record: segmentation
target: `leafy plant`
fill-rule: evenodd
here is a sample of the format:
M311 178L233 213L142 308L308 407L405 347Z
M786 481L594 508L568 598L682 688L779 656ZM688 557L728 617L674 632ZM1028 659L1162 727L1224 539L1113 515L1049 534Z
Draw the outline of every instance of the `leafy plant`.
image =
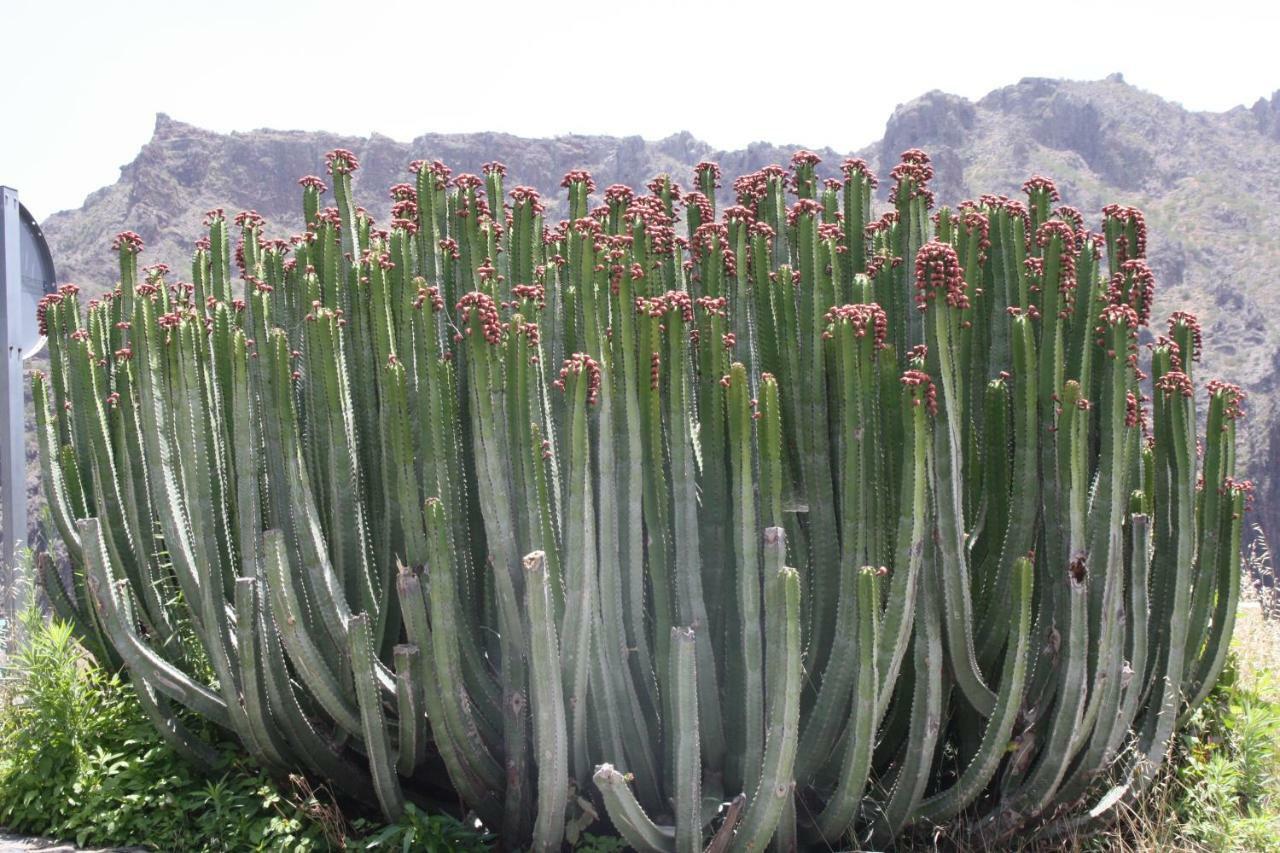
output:
M1177 311L1145 356L1138 334L1152 323L1154 284L1141 212L1109 204L1095 233L1042 176L1026 182L1026 203L995 195L935 210L928 155L912 149L893 170L887 212L876 218L876 179L860 160L823 182L811 151L737 179L732 204L718 211L719 166L700 163L688 193L661 175L645 195L614 185L597 198L590 174L565 175L567 220L551 226L533 189L505 190L505 166L453 177L443 163L412 163L412 182L392 186L393 218L382 231L354 201L355 154L339 149L326 156L334 196L317 176L301 180L304 234L271 241L259 214L210 211L188 285L160 265L138 270L141 236L119 234L120 287L86 306L73 286L43 300L51 372L34 383L46 494L75 571L69 585L45 563L45 589L101 661L124 668L167 741L195 761L212 761L201 719L234 736L263 768L308 770L399 820L411 804L459 803L506 844L555 851L602 815L631 847L663 851L850 843L889 846L905 832L1004 843L1047 814L1046 839L1091 831L1150 787L1179 726L1208 695L1224 663L1237 605L1240 527L1251 484L1235 481L1235 429L1244 395L1234 384L1208 381L1206 417L1197 412L1198 321Z
M428 814L409 803L398 821L373 832L361 840L362 849L394 851L433 851L437 853L477 853L491 849L492 837L482 835L473 827L468 827L456 819L446 815Z
M128 685L84 656L65 622L46 623L34 608L23 613L24 640L6 666L0 725L0 824L17 831L74 839L79 845L137 845L162 850L222 851L330 849L343 841L311 815L324 807L313 797L288 796L258 769L245 766L234 749L221 749L213 776L189 762L161 738Z

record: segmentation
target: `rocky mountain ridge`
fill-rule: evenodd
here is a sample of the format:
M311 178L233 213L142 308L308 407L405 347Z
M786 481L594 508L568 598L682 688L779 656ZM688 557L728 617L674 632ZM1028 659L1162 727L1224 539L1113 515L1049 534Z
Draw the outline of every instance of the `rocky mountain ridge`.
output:
M1208 343L1200 376L1220 376L1243 385L1250 396L1239 456L1261 488L1255 520L1280 535L1280 385L1276 382L1280 358L1280 206L1280 94L1220 113L1190 111L1112 76L1096 82L1027 78L973 101L935 90L895 109L880 140L857 153L815 148L824 161L819 174L834 175L845 152L862 156L884 177L903 149L920 146L933 156L938 200L949 205L982 192L1016 193L1030 174L1048 174L1095 228L1103 203L1135 204L1147 214L1151 263L1158 279L1156 316L1187 309L1200 316ZM771 163L785 163L798 145L753 144L744 149L720 152L686 132L652 142L638 137L577 136L531 139L500 133L426 134L404 144L378 134L359 139L322 132L262 130L219 135L161 115L152 136L116 183L92 193L80 209L53 214L43 224L62 276L93 291L106 289L116 281L110 238L125 228L139 232L148 244L144 262L163 260L181 271L207 208L256 209L268 219L268 232L283 237L299 227L298 177L322 170L324 152L338 146L354 150L362 162L356 181L357 198L378 219L388 215L387 186L407 179L406 163L415 158L440 158L458 171L479 172L481 163L496 159L508 164L511 182L536 186L547 198L559 198L559 179L571 168L588 168L602 187L614 182L641 186L657 173L668 172L686 185L698 160L715 159L731 177Z

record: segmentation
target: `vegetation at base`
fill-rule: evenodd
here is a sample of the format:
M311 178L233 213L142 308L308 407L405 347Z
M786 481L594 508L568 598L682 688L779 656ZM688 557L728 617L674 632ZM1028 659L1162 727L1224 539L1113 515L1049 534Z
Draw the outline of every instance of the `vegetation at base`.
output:
M165 850L398 850L470 852L488 849L491 838L470 831L452 817L426 814L409 804L400 822L382 827L360 818L349 821L333 801L309 789L301 778L286 789L228 751L221 777L209 780L163 742L143 716L134 692L78 649L65 622L47 624L30 614L25 619L28 641L6 668L0 702L0 825L17 831L76 840L77 844L142 846ZM1233 651L1218 685L1181 734L1172 759L1155 785L1152 796L1105 834L1070 846L1083 851L1173 850L1280 851L1280 683L1273 668L1280 662L1280 637L1254 599L1242 604ZM627 848L619 839L587 833L574 849L591 853L619 853Z
M1083 853L1122 853L1157 850L1223 853L1263 853L1280 850L1280 631L1265 609L1267 598L1254 594L1241 601L1230 657L1217 686L1179 734L1171 756L1153 786L1150 796L1125 813L1108 832L1088 839L1073 839L1066 849Z
M0 696L0 825L12 831L71 840L81 846L135 846L168 851L246 851L378 850L471 851L487 849L485 839L451 818L410 810L399 824L386 826L361 818L349 819L325 789L315 790L300 776L278 782L245 761L238 748L227 743L219 751L221 762L212 774L203 773L167 744L145 716L133 688L86 656L74 639L70 626L56 620L47 625L38 612L29 609L23 618L25 640L6 664Z

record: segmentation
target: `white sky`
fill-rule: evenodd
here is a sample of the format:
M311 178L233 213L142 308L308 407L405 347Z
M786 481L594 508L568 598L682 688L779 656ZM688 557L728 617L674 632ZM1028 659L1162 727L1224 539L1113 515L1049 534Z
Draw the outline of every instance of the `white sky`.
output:
M1255 2L1142 2L1085 0L973 2L709 2L661 0L406 2L187 2L183 0L0 0L0 182L15 187L36 218L80 204L88 193L113 181L151 135L156 111L218 132L270 127L366 135L374 131L405 141L425 132L497 130L532 136L578 133L639 134L651 140L684 129L720 148L762 139L852 150L878 137L893 107L933 88L975 98L1027 75L1095 79L1120 70L1127 81L1194 109L1222 111L1280 89L1280 4Z

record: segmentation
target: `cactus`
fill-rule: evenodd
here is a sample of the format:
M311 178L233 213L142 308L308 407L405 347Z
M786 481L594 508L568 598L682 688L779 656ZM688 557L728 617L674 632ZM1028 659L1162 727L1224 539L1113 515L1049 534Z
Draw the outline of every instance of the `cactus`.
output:
M1193 374L1202 343L1196 319L1179 312L1145 358L1136 337L1151 321L1153 285L1141 212L1113 204L1093 233L1042 176L1026 182L1027 203L996 195L935 210L928 156L906 151L878 218L875 176L857 159L824 183L812 152L736 179L726 200L716 164L699 163L688 194L663 175L644 193L612 185L595 208L590 174L565 175L569 218L553 226L535 189L504 189L505 167L487 163L482 177L415 160L383 230L356 203L357 156L341 149L326 157L330 180L302 179L303 235L271 241L257 213L228 217L211 210L187 285L159 265L138 270L141 237L121 234L119 287L86 304L70 284L41 303L51 368L33 384L45 492L70 565L39 563L50 600L97 657L125 670L164 735L196 760L211 754L181 719L193 713L222 728L271 772L312 772L394 818L410 802L472 815L511 845L554 850L581 828L580 803L637 850L672 851L886 845L951 823L953 835L996 844L1032 826L1048 837L1102 823L1149 785L1180 722L1204 699L1223 666L1236 602L1240 526L1252 486L1235 479L1234 438L1245 394L1230 384L1209 381L1206 430L1199 435Z

